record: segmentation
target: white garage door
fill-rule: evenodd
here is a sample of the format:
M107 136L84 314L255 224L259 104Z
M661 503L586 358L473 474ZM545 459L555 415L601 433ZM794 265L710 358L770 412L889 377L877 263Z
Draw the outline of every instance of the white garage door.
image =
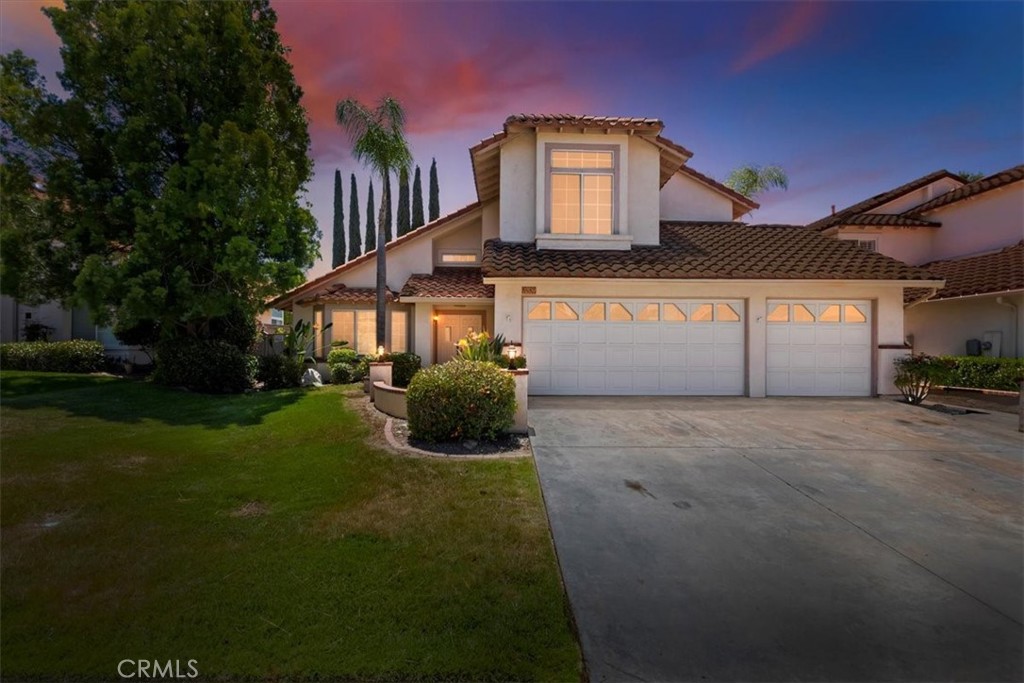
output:
M524 351L530 371L529 390L533 394L592 395L597 394L652 395L742 395L744 391L744 347L745 331L743 302L735 300L653 300L530 298L524 300Z
M871 307L869 301L796 301L768 300L767 312L767 394L778 396L867 396L871 394L871 358L872 338Z

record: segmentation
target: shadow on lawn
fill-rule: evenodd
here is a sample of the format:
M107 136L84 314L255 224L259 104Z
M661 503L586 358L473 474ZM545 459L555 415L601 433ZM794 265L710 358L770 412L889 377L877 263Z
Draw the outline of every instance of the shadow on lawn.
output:
M193 425L216 429L260 424L265 417L297 402L308 392L304 388L238 395L206 395L155 385L147 381L100 375L77 375L34 373L5 375L0 383L0 395L4 410L23 410L39 408L54 408L75 416L88 417L120 423L136 423L146 420L154 420L170 425Z

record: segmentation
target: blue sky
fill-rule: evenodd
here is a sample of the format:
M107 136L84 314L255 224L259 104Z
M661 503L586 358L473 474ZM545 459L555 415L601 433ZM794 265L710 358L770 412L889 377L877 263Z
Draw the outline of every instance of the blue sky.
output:
M1024 2L552 3L360 3L290 0L274 3L310 116L316 171L308 196L322 230L330 233L333 171L356 172L364 202L366 173L348 157L348 142L332 121L333 103L349 95L371 101L388 92L403 100L408 110L410 143L425 172L432 156L438 159L443 214L475 200L467 148L501 127L504 117L515 112L653 116L666 121L665 135L695 152L690 166L719 179L743 163L780 163L790 174L790 190L765 195L751 222L806 223L828 213L831 204L841 207L940 168L991 173L1024 160ZM35 2L17 1L0 4L0 46L5 52L19 47L39 60L45 73L59 69L56 39ZM330 257L330 237L326 233L321 252Z

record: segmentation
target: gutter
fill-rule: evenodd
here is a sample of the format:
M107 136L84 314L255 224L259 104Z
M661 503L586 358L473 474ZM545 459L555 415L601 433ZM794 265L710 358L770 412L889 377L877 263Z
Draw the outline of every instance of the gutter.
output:
M908 310L920 304L924 303L928 301L935 296L939 288L937 287L932 287L929 292L925 295L913 301L908 304L904 304L904 310Z

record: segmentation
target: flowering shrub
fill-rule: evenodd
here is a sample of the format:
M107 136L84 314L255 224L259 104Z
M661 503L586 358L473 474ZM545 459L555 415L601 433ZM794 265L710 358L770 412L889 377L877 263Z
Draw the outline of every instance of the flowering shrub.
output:
M492 439L512 426L516 407L515 382L512 376L491 362L457 359L446 363L432 366L420 371L412 378L406 395L408 408L410 433L415 438L431 442L470 439Z
M932 385L944 383L948 377L950 368L949 364L941 359L925 354L916 354L897 358L894 361L895 371L894 384L907 402L913 405L918 405L929 395Z

